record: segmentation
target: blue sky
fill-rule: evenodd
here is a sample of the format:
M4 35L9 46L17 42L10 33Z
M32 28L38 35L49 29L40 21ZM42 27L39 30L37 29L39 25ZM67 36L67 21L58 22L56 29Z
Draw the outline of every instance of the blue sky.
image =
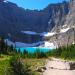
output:
M40 9L38 10L45 8L48 4L61 2L64 0L7 0L10 1L17 4L17 5L26 9L33 9L31 10L36 9Z

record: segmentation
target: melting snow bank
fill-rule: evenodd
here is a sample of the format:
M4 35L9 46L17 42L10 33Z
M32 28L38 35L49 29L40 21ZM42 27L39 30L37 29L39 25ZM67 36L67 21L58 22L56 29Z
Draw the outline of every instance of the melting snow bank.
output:
M40 42L30 44L28 43L16 42L15 43L7 39L5 39L5 43L7 40L7 43L10 47L12 44L15 48L15 46L18 47L36 47L43 44L45 43L40 41Z
M47 41L44 42L44 47L46 47L52 49L56 49L58 47L53 43L51 43Z

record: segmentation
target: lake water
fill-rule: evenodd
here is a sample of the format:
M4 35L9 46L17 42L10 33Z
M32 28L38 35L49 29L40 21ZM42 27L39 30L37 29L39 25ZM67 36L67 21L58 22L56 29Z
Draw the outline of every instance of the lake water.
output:
M47 48L43 48L45 47L40 48L36 47L28 47L24 48L17 48L16 47L17 51L20 49L21 52L24 52L25 49L28 53L32 53L36 52L37 48L38 49L42 52L47 52L53 49Z

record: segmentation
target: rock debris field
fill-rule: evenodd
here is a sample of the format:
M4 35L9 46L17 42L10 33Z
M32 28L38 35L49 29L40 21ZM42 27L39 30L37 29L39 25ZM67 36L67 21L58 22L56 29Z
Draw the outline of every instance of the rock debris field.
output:
M49 59L51 60L47 60L46 66L45 64L46 69L43 73L43 75L75 75L75 62L71 61L67 61L59 59L53 58Z

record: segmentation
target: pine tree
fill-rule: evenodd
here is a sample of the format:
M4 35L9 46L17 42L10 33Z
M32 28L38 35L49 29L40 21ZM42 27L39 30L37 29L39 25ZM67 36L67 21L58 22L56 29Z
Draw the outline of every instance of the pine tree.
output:
M28 52L24 49L24 53L23 51L24 55L28 54Z
M20 47L18 50L19 55L21 52Z
M5 47L6 53L8 53L8 49L7 40L5 43Z
M5 48L5 44L3 36L0 40L0 51L1 53L5 53L6 52Z

